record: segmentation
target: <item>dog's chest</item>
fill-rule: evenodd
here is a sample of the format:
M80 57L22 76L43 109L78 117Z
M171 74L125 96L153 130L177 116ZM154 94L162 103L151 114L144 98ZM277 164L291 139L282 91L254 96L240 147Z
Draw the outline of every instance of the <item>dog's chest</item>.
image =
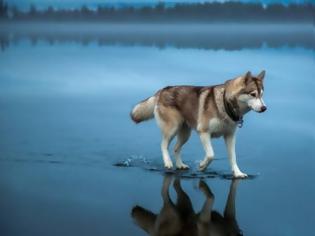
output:
M227 133L228 133L234 129L234 126L230 122L216 118L213 118L209 120L209 131L211 135L211 137L219 137Z

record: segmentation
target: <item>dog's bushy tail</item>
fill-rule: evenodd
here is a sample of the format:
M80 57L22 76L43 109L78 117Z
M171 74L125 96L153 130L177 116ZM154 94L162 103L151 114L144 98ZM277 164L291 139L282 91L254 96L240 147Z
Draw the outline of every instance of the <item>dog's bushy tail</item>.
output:
M142 101L136 105L133 109L130 114L131 118L135 123L139 123L146 120L152 119L154 116L154 109L156 102L156 98L157 97L153 96Z

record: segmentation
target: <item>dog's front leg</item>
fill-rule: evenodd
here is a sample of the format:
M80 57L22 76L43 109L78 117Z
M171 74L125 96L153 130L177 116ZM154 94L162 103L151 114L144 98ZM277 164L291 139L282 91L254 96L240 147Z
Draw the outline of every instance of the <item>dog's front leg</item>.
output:
M214 152L211 144L210 135L208 132L200 132L199 134L201 142L204 148L206 155L204 159L204 160L201 161L199 165L199 170L202 171L206 170L206 169L210 163L211 163L214 158Z
M244 178L248 175L242 172L241 172L237 164L236 158L235 145L236 140L235 139L235 132L229 134L224 137L228 153L229 160L231 167L233 175L236 178Z

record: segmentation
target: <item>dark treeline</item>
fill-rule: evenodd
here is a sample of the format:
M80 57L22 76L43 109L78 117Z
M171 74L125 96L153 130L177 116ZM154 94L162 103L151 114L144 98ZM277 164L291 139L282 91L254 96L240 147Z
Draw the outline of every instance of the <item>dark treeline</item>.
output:
M259 3L252 3L230 2L220 3L216 2L210 3L184 4L176 4L172 7L166 7L162 2L152 7L145 7L139 8L131 7L119 8L100 6L96 9L91 9L84 5L79 9L56 9L49 7L45 10L39 10L32 4L28 12L24 12L15 7L10 7L2 0L0 0L0 15L1 19L5 19L13 21L25 21L29 20L36 21L75 21L79 20L86 21L125 22L213 22L218 21L222 22L229 21L245 22L254 21L269 22L267 21L278 22L314 22L315 12L315 5L311 4L291 4L286 6L281 4L272 4L265 6Z

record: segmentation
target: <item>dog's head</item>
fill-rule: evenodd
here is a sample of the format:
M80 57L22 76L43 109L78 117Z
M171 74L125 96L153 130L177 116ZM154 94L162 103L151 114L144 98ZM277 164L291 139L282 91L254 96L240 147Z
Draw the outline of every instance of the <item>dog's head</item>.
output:
M262 96L263 96L264 88L263 84L265 75L265 71L262 71L261 73L256 76L252 76L251 72L247 72L242 78L242 89L241 89L239 94L238 95L238 102L246 106L250 109L260 113L266 111L267 107L264 102Z

